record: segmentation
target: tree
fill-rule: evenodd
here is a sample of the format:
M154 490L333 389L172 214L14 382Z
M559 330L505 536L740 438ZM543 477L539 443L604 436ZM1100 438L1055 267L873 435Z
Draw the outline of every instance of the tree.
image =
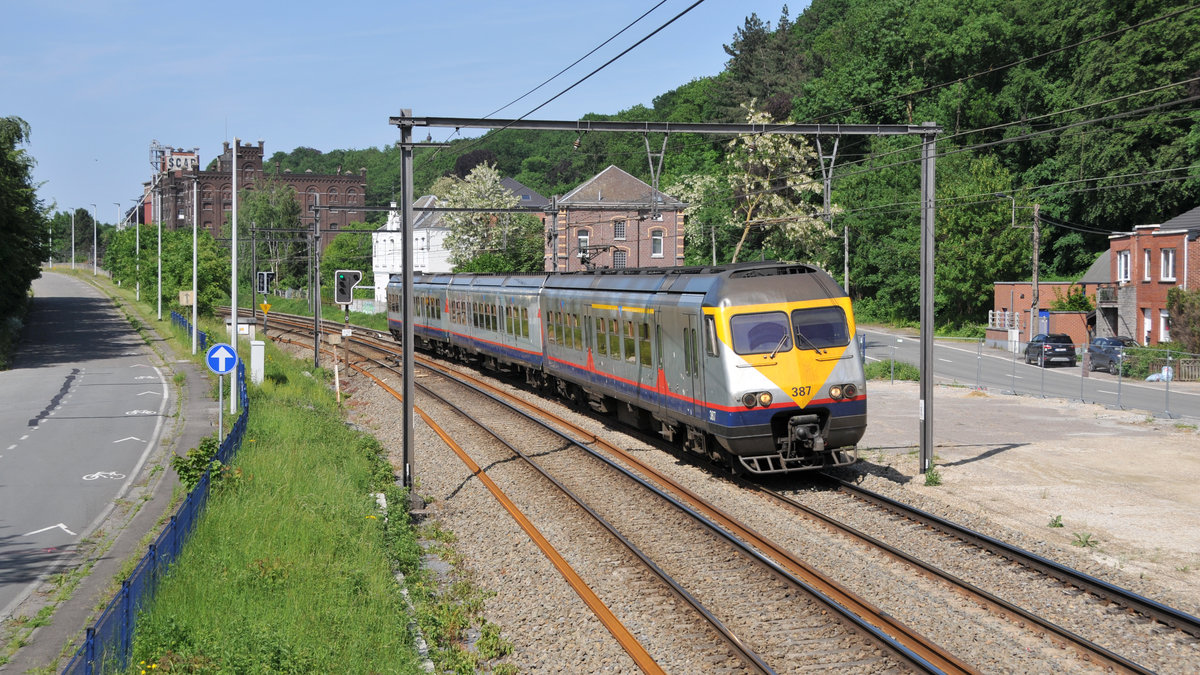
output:
M34 279L40 276L40 264L48 255L48 225L32 179L33 159L19 146L29 140L30 126L20 117L1 117L0 122L0 241L4 242L0 249L0 318L14 315L22 305Z
M682 201L688 205L683 211L685 218L685 265L701 265L724 261L727 254L736 243L737 229L732 219L733 213L732 193L728 181L711 174L690 174L681 177L674 183L665 188L664 192Z
M321 267L322 287L328 289L333 288L333 276L337 269L347 269L363 271L363 280L370 286L371 282L372 262L372 240L371 233L376 229L374 225L360 222L349 223L346 230L336 235L322 254Z
M487 254L499 256L510 264L510 272L528 272L542 270L542 229L539 220L526 214L475 212L446 212L442 219L451 229L444 243L450 252L450 262L458 268L470 265L475 259ZM445 208L502 209L517 207L520 200L501 184L501 176L491 164L479 164L463 179L448 177L435 184L434 189Z
M1167 307L1170 320L1170 333L1173 341L1181 344L1184 350L1192 354L1200 354L1200 290L1186 290L1176 287L1168 290Z
M733 192L736 216L742 231L730 261L737 262L742 249L747 242L757 249L766 246L797 253L799 257L807 257L820 249L819 240L828 235L828 228L816 215L816 209L804 199L822 192L821 184L811 174L816 154L802 137L782 134L743 134L729 143L726 161L729 168L728 180ZM747 123L768 125L777 122L764 112L755 110L754 101L744 106Z
M239 225L244 224L259 230L254 236L243 235L248 242L253 237L258 248L257 255L259 270L274 272L276 280L290 287L304 285L307 273L308 234L285 231L300 229L301 207L294 188L271 176L264 176L262 180L256 181L253 189L242 190L239 195ZM248 260L238 260L247 264L252 261Z

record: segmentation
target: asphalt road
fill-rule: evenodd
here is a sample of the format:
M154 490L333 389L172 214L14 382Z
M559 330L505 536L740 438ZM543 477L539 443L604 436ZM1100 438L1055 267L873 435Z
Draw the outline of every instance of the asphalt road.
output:
M44 575L51 574L83 537L91 533L126 492L162 433L169 386L161 370L152 363L150 349L108 298L84 282L50 272L34 282L33 307L12 370L0 373L0 536L0 617L8 616Z
M937 338L934 344L934 373L936 380L985 389L994 392L1078 400L1126 409L1144 411L1148 414L1167 417L1200 418L1200 387L1197 383L1140 381L1099 372L1085 372L1081 366L1042 368L1024 363L1023 355L981 346L978 340L960 340ZM918 365L920 358L920 337L861 328L858 335L866 337L866 355L869 360L893 360Z

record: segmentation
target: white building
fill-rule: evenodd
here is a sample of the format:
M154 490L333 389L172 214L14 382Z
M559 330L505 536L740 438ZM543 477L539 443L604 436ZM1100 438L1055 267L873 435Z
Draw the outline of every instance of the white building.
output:
M441 212L419 211L437 205L437 198L431 195L421 197L414 202L413 251L413 271L435 273L452 271L448 252L444 246L444 241L450 230L442 223ZM393 201L385 226L373 233L373 267L376 306L386 308L386 287L392 274L403 273L403 237L400 215Z

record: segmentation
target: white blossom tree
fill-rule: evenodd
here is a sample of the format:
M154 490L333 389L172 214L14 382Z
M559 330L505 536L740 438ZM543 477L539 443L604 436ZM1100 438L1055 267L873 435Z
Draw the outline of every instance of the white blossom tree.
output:
M813 171L816 155L811 146L802 136L764 133L740 135L728 144L727 165L729 169L728 180L734 196L734 214L743 230L732 255L732 262L737 262L742 249L757 228L762 234L753 238L758 243L779 250L793 250L816 254L820 240L828 236L828 228L818 215L818 209L806 201L812 194L822 194L821 182L814 178ZM778 123L766 113L756 110L754 101L742 107L747 111L747 123L769 126Z
M542 253L541 244L541 226L537 219L527 214L484 212L446 212L442 219L451 229L444 242L450 253L450 261L457 269L465 267L479 272L477 261L486 260L489 271L527 271L531 254L535 263L540 263ZM472 209L504 209L516 207L520 202L519 198L501 184L501 177L494 165L479 164L463 179L448 177L437 180L433 188L442 207ZM491 269L498 266L508 266L507 270Z

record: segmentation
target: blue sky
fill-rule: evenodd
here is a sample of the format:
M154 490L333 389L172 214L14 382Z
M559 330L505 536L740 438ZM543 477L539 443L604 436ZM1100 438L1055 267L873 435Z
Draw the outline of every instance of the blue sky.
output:
M202 164L219 154L224 140L264 141L267 155L305 145L320 150L383 147L399 139L387 118L408 107L418 116L484 117L561 70L655 5L659 0L602 0L592 3L546 0L517 3L475 1L413 2L404 0L355 2L208 2L203 15L195 15L196 4L131 0L6 2L4 39L0 40L0 116L18 115L32 125L31 142L24 146L37 162L34 174L42 200L62 210L96 204L101 223L116 220L116 201L129 208L150 176L150 142L184 148L199 147ZM534 119L575 119L590 112L613 113L640 104L695 78L718 74L728 58L723 49L752 12L775 26L784 0L706 0L664 30L565 95L530 116ZM495 116L519 118L686 9L694 0L669 0L600 51L537 92ZM802 1L789 7L793 20L808 3Z

